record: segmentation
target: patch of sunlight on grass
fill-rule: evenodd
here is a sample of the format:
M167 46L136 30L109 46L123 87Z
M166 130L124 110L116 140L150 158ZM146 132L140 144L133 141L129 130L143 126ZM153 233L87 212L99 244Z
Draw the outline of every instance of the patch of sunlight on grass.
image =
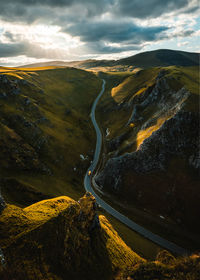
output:
M148 88L144 87L142 88L136 92L135 96L142 94L142 93Z
M62 211L69 207L69 206L73 204L78 204L74 200L69 197L65 196L59 196L61 197L52 198L54 199L43 200L37 203L31 205L23 209L24 211L24 213L27 217L27 219L37 222L41 221L43 222L50 219L50 218L55 217Z
M9 76L17 78L21 80L22 79L23 79L18 73L14 72L11 72L7 73L7 76Z
M135 124L134 123L130 123L129 127L131 128L135 127Z
M108 250L110 259L112 259L112 262L114 266L124 268L128 266L137 264L138 263L146 261L138 255L129 248L121 238L106 218L105 216L101 215L100 214L99 218L102 230L105 232L106 238L106 246Z
M157 121L157 123L155 125L151 126L144 130L140 130L137 135L137 150L138 150L140 146L143 142L146 139L151 136L154 131L157 131L168 118L159 118Z

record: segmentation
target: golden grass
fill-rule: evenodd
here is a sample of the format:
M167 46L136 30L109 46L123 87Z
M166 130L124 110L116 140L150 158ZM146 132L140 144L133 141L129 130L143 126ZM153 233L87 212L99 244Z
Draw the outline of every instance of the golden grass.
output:
M143 141L151 136L153 132L157 131L163 124L168 118L159 118L156 123L155 125L149 127L144 130L140 130L137 134L137 150L138 150L140 146L143 142Z
M62 212L69 208L72 205L79 205L74 200L70 198L65 196L60 196L62 197L58 197L51 199L42 201L25 208L24 209L16 206L8 204L1 214L0 218L0 222L3 227L1 231L2 237L0 241L2 245L7 246L20 236L32 230L45 223L49 220L58 216Z
M80 199L80 204L68 197L63 196L39 202L23 209L9 204L3 211L0 217L0 222L1 226L0 231L0 245L3 249L9 264L12 264L12 269L9 265L9 273L15 272L17 276L22 274L22 268L30 279L35 279L34 275L37 271L37 279L51 279L49 276L50 270L59 275L59 271L57 265L53 262L49 267L49 255L52 256L60 254L60 259L55 262L60 264L66 271L65 276L69 273L75 274L74 269L79 268L79 274L84 277L80 279L92 279L90 275L94 276L98 268L100 275L96 275L95 279L110 279L118 270L123 271L128 267L130 268L136 264L143 263L145 260L132 251L119 236L105 217L101 215L99 218L101 227L91 232L89 230L91 222L91 217L94 217L93 201L85 197ZM64 258L68 257L66 264L62 265L64 251ZM83 271L84 266L90 267L91 271ZM78 218L84 213L84 221ZM42 267L43 276L39 275ZM54 240L55 244L51 244L51 240Z
M138 95L144 92L147 88L147 87L152 85L155 81L155 79L160 70L160 68L151 68L153 69L143 70L139 71L141 72L131 74L121 83L115 87L113 87L111 91L111 95L117 103L119 103L128 98L130 94L134 96Z
M69 197L65 196L59 196L61 197L52 198L54 199L43 200L37 203L31 205L23 209L24 213L28 219L37 223L42 221L43 222L57 216L60 212L64 211L64 210L72 205L77 205L77 204L74 200Z
M101 215L99 217L101 226L106 235L107 235L106 240L107 240L106 245L110 258L114 267L124 269L127 267L133 266L138 263L143 262L144 262L144 259L142 258L134 252L127 246L114 229L106 218L105 216Z

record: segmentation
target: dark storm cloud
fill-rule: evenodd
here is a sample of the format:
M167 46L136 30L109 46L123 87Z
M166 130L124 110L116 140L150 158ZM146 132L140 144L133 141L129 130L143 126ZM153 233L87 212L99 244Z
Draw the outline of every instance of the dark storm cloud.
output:
M14 57L22 55L24 55L28 57L41 58L52 58L59 57L57 52L55 50L51 49L45 49L36 44L33 44L29 42L24 40L24 41L12 43L4 43L0 42L0 58L9 57Z
M29 22L37 20L42 20L47 19L51 22L55 17L59 17L60 9L63 9L68 15L68 10L70 10L73 19L78 21L78 17L87 16L87 17L100 16L104 13L107 12L115 16L131 17L135 18L156 17L169 12L175 12L183 8L185 9L185 12L190 12L195 10L198 6L198 1L196 0L193 5L194 6L189 5L190 0L83 0L15 0L0 0L0 15L5 19L9 21L20 20L20 21ZM59 9L59 13L57 13L57 9Z
M63 31L68 33L75 37L79 37L81 41L87 43L89 48L101 53L121 52L140 48L141 44L147 41L151 41L159 39L159 38L164 31L168 30L168 28L163 26L155 27L142 27L138 26L131 22L122 22L110 21L106 22L92 21L93 22L87 21L71 25L63 30ZM114 43L115 44L119 44L122 46L109 46Z
M16 5L22 4L28 6L36 5L51 6L55 7L55 6L59 7L69 6L73 4L82 3L85 5L89 4L87 3L98 5L98 3L101 3L101 5L104 5L109 2L113 2L114 1L104 0L99 1L95 0L58 0L7 0L6 3L9 4L18 4ZM3 1L0 1L0 3L3 3Z
M143 18L150 17L148 18L157 17L163 14L171 12L174 12L183 8L187 8L189 9L184 12L191 12L189 7L188 6L190 1L191 0L149 0L145 1L139 0L117 0L115 4L114 11L116 14L121 15L138 18ZM197 0L194 8L193 6L193 10L197 8L198 6Z
M119 53L125 51L140 49L145 43L177 37L183 37L192 35L194 31L188 30L178 33L172 33L170 29L166 26L153 26L143 27L134 23L134 18L140 19L151 18L155 18L171 12L177 13L181 10L186 13L196 12L198 5L198 0L193 0L192 5L190 0L186 0L0 0L0 19L7 22L22 22L27 24L38 23L43 23L49 25L56 25L60 27L61 31L69 34L74 37L79 37L81 42L84 43L84 49L93 53ZM41 47L25 40L17 39L10 33L3 33L11 43L0 43L0 57L24 55L31 57L50 57L55 54L52 50L48 51Z
M140 50L142 47L142 45L130 44L125 45L121 44L117 46L115 45L109 45L106 43L102 41L97 41L95 42L91 42L87 43L87 50L92 54L106 54L119 53L127 51Z
M63 11L66 15L66 16L70 15L70 18L75 20L75 18L78 19L78 16L83 16L92 17L97 15L101 15L103 13L108 10L110 5L114 0L100 0L102 1L94 0L83 0L85 1L79 0L0 0L0 17L7 21L18 21L31 23L37 20L42 21L49 20L52 24L57 18L61 25L63 23L59 20L60 14L61 16Z
M5 57L10 57L22 55L25 53L26 49L25 45L24 45L20 43L13 44L7 43L0 43L0 58Z

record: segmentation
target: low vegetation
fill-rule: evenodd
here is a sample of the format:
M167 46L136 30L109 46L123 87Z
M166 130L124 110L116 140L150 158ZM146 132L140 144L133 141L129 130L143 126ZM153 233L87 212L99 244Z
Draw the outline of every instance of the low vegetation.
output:
M0 114L1 118L0 125L1 147L0 164L1 177L0 181L2 192L6 200L19 205L26 205L46 197L65 194L70 194L73 198L78 198L83 191L82 184L83 176L92 157L95 144L95 134L89 118L91 106L101 87L101 80L94 74L81 70L70 68L43 67L43 68L21 69L16 68L0 68ZM38 192L42 193L37 198Z

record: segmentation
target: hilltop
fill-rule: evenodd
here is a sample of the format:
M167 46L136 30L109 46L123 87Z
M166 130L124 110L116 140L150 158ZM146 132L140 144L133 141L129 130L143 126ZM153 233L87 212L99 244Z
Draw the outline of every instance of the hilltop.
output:
M28 68L32 67L61 66L67 66L84 69L88 69L96 71L134 71L134 69L141 68L145 69L151 67L153 67L162 66L160 67L177 65L178 66L191 66L198 65L199 61L199 53L193 53L175 50L163 49L159 49L159 50L144 52L137 54L133 56L117 60L98 60L92 59L80 61L73 61L69 62L65 61L55 61L39 63L31 64L23 66Z
M118 60L118 64L125 65L135 65L133 66L144 68L155 67L174 66L172 65L181 66L191 66L198 65L199 63L199 54L197 53L193 53L182 51L166 49L160 49L158 50L151 51L140 53L138 54L130 57Z
M3 211L0 217L0 245L3 250L6 262L2 267L0 263L0 273L1 279L33 279L35 280L46 279L111 279L119 272L145 261L132 251L123 241L104 216L98 216L96 212L95 198L88 193L77 202L68 197L64 196L39 202L23 209L13 205L8 205Z

